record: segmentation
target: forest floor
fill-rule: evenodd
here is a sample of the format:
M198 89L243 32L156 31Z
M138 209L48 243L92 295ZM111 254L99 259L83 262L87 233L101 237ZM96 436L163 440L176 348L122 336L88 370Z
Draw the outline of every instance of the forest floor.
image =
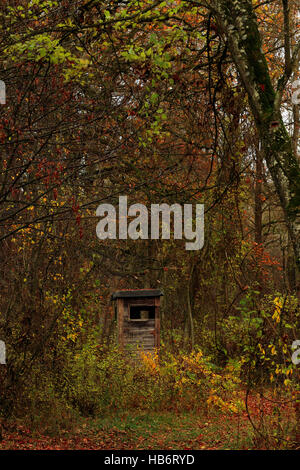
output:
M266 449L266 440L256 437L246 411L241 412L237 415L218 412L212 412L204 413L192 411L188 412L172 411L159 412L129 411L123 412L119 411L109 415L90 418L77 418L69 430L57 430L49 422L33 430L24 424L10 423L4 427L0 444L0 450L239 450ZM249 411L254 424L270 436L276 434L276 424L285 429L283 442L287 445L290 440L289 431L293 426L293 414L290 406L285 409L279 420L274 419L274 406L266 399L263 403L254 398L249 401Z
M58 450L73 450L77 449L92 450L122 450L171 449L175 450L222 449L251 449L251 424L243 418L214 416L203 418L191 413L176 414L169 412L165 413L138 413L118 414L109 417L81 419L76 428L71 431L62 431L56 436L51 436L49 432L42 434L36 431L32 431L24 426L20 426L3 431L3 439L0 443L0 450L45 450L49 449Z

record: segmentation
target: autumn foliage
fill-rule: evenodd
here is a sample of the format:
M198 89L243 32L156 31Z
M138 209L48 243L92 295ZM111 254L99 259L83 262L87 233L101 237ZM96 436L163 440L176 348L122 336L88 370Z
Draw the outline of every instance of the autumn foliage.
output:
M299 448L299 365L292 362L292 343L299 338L299 103L291 99L299 73L299 20L296 1L252 2L248 0L224 2L164 1L10 0L0 5L1 80L6 84L6 104L0 107L0 339L7 344L7 366L0 365L0 439L11 434L7 447L12 448L16 437L12 427L56 435L75 426L80 420L138 412L164 414L197 413L205 423L211 417L225 417L240 433L240 422L247 423L247 448ZM201 251L187 252L183 240L98 240L96 236L96 208L105 201L117 206L119 195L127 195L130 204L205 204L205 244ZM151 356L139 351L121 351L116 342L116 323L110 296L117 289L161 288L164 292L161 311L161 349ZM84 448L95 448L95 441L79 441ZM60 440L52 446L68 446Z

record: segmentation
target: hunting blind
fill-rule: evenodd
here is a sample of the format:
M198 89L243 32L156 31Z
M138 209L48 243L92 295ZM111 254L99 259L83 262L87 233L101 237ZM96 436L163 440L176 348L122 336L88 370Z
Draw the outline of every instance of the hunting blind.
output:
M164 294L159 289L142 289L140 290L126 290L118 291L112 294L112 300L116 302L117 335L119 345L123 348L127 346L127 348L139 346L144 352L152 352L155 348L159 348L160 342L160 297Z

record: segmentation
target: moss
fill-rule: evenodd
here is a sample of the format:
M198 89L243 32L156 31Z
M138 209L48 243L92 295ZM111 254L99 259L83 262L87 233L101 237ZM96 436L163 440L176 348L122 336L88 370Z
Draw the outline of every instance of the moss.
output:
M241 17L244 30L244 35L240 42L240 48L245 50L248 69L252 79L255 84L259 94L263 112L263 120L267 123L272 119L274 106L275 92L270 78L267 61L262 51L262 44L256 16L253 10L252 3L246 0L241 0L235 3L231 1L225 1L223 11L227 18L228 22L232 22L233 17L237 23Z
M244 51L250 78L255 85L258 92L262 111L261 122L259 123L261 136L263 140L268 134L268 152L275 157L276 162L288 182L290 199L289 200L287 210L289 217L293 220L296 216L298 212L300 200L300 173L298 164L292 148L291 141L283 122L282 118L274 115L274 104L276 94L272 84L266 59L262 49L262 45L261 36L258 27L257 18L253 9L252 1L246 0L240 0L235 2L227 0L222 2L222 11L230 25L238 24L240 28L241 39L239 45L242 51ZM272 121L279 124L272 129Z

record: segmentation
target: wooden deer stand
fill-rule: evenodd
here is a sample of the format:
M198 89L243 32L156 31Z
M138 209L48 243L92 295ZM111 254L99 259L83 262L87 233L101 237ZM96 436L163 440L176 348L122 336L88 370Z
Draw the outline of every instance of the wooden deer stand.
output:
M160 297L164 294L159 289L142 289L140 290L124 290L113 293L111 299L116 302L117 336L119 345L124 349L136 348L138 346L143 352L154 352L155 349L159 350L160 342Z

